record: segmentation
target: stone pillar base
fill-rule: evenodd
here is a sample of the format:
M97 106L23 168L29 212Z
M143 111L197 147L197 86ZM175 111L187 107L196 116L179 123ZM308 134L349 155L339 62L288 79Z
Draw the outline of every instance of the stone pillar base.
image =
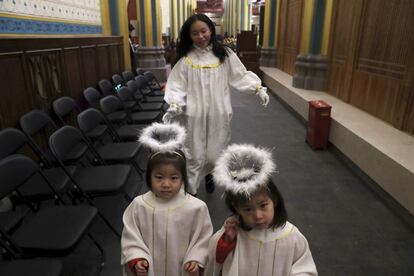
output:
M275 48L260 48L260 66L267 67L277 67L277 49Z
M163 47L139 47L136 54L137 60L137 69L142 69L153 72L156 78L161 82L165 82L171 70L171 65L167 64L164 56L165 51Z
M296 68L296 73L293 77L292 86L305 89L312 90L318 90L322 91L326 90L326 84L327 62L327 57L322 55L308 54L300 54L297 56L297 60L295 64Z

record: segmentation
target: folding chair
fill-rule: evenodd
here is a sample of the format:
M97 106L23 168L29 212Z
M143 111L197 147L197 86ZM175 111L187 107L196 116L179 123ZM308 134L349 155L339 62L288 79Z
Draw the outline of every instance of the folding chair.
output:
M9 275L18 276L28 276L26 275L35 276L58 276L62 275L62 265L61 261L57 260L49 259L36 259L32 260L0 260L0 274L5 276Z
M164 100L164 95L163 91L162 94L159 92L151 90L151 89L145 77L145 76L140 75L140 76L135 77L135 80L139 90L142 94L145 100L145 101L152 102L154 101L159 102L163 102Z
M126 112L125 108L120 99L114 96L106 96L100 100L100 104L102 112L106 115L109 120L114 121L124 122L125 120L133 123L134 124L146 124L151 123L155 121L160 120L161 116L161 112L150 111L136 112L130 113Z
M123 103L124 103L125 107L133 111L158 111L163 112L163 103L161 102L149 102L145 103L140 101L143 99L135 99L134 97L134 93L127 87L121 87L118 92L118 98L120 98Z
M145 70L141 68L136 68L136 74L137 76L142 75L145 73Z
M57 199L56 195L44 181L39 174L36 174L27 179L27 185L23 185L18 191L21 197L30 202L38 203L45 200L52 199ZM2 159L13 154L15 154L24 147L27 146L34 151L33 146L28 140L26 136L19 130L14 128L7 128L0 131L0 159ZM70 179L61 168L51 167L49 161L45 160L46 164L43 172L51 182L56 192L61 196L69 190L70 186ZM71 166L67 168L69 173L74 174L77 167Z
M64 125L68 124L74 126L76 125L76 119L71 115L76 115L80 113L81 112L81 108L79 106L73 98L67 96L63 96L53 101L52 106L54 112L57 116L59 119L61 124Z
M155 91L159 91L163 92L162 90L164 87L165 86L160 84L160 83L155 76L151 71L147 71L142 75L144 75L152 90ZM160 92L159 94L161 94Z
M134 80L135 75L130 71L124 71L123 73L122 71L122 76L125 82L128 82L130 80Z
M7 246L7 250L16 258L49 257L64 256L73 252L76 246L84 236L88 235L101 253L101 257L100 268L104 263L104 253L102 248L88 231L94 221L97 214L97 208L90 206L71 206L62 205L58 206L45 206L30 216L24 218L24 222L11 234L5 232L2 226L0 226L0 231L2 243ZM0 160L0 179L2 179L2 185L0 185L0 198L3 198L26 183L28 179L38 172L47 184L51 183L42 172L39 167L34 161L27 157L22 155L12 155ZM49 185L52 190L53 186Z
M99 91L92 87L88 87L83 91L83 95L87 102L88 102L89 106L95 108L99 108L99 101L102 97L102 96Z
M123 141L134 141L136 142L140 132L147 125L123 125L117 128L111 124L99 110L93 108L89 108L78 115L78 124L80 128L84 133L88 137L95 140L99 139L106 133L114 137L118 137L118 140Z
M115 86L118 85L125 86L126 82L119 74L116 74L112 75L112 80Z
M112 86L111 82L105 79L101 80L100 80L98 84L100 90L103 96L114 95L116 95L116 92L113 85Z

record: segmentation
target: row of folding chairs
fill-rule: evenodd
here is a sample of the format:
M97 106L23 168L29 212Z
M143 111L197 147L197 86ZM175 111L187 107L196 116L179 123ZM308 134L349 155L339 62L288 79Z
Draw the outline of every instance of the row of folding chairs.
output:
M7 256L18 260L8 261L0 260L0 275L25 275L29 272L33 275L61 275L63 266L59 260L43 259L26 260L27 258L40 257L63 256L70 253L84 236L89 236L101 253L102 259L99 265L101 269L105 261L103 249L88 231L96 216L104 220L107 226L119 237L118 232L94 204L94 198L122 193L129 203L132 199L124 189L132 167L124 164L125 160L141 174L142 172L135 160L140 148L138 142L127 142L136 140L139 129L146 125L134 125L133 122L150 123L152 120L137 120L137 110L128 109L118 96L108 95L100 99L100 109L91 108L81 111L78 104L71 97L63 97L53 102L53 109L63 126L59 129L47 113L35 109L20 118L21 130L14 128L7 128L0 131L0 175L2 182L0 189L0 199L11 195L25 204L26 209L20 208L11 212L0 213L0 245L7 251ZM52 131L46 150L36 140L36 136L48 131ZM27 156L19 154L20 149L29 147L41 162L37 163ZM76 111L78 128L67 124L66 115ZM57 205L42 207L40 203L53 198ZM109 120L114 112L118 112L118 120ZM109 136L109 142L101 138L105 134ZM109 112L112 106L118 106L117 110Z

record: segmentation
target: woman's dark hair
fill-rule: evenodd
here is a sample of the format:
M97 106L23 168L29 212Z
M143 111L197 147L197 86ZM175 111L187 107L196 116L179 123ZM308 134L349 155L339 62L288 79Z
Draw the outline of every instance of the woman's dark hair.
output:
M185 21L181 28L180 33L180 40L177 46L178 59L177 60L187 55L191 50L193 46L193 42L191 38L190 33L191 26L194 22L199 21L206 23L210 30L211 34L210 42L212 45L213 54L219 58L220 62L224 62L225 59L228 55L226 48L217 40L216 36L215 27L213 23L207 15L201 14L194 14Z
M184 153L180 150L176 150L169 152L157 152L152 154L149 159L147 165L147 169L145 178L147 187L152 191L151 174L155 167L161 165L166 164L170 164L176 167L181 173L184 185L184 191L187 192L188 185L188 181L186 169L186 159Z
M284 226L288 218L288 217L283 198L283 197L270 177L266 185L259 189L253 194L249 196L242 194L236 194L226 191L224 195L226 205L230 210L233 214L238 214L235 208L237 208L250 200L253 195L264 192L270 197L273 203L274 207L274 216L273 221L270 227L275 228L280 226ZM239 225L242 229L247 230L251 230L252 228L245 224L241 216L239 216Z

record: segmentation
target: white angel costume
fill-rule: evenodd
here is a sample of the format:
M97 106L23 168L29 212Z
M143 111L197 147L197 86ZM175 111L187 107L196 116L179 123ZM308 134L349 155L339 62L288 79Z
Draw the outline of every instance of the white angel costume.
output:
M209 251L209 261L207 270L205 275L214 276L218 275L229 276L240 276L263 275L270 276L307 275L317 275L317 271L306 239L295 226L288 222L283 227L279 227L275 229L257 230L246 231L238 228L238 232L236 246L234 250L228 254L223 264L216 263L216 249L218 241L224 232L224 228L214 234L210 242Z
M122 251L121 262L124 268L124 275L133 275L128 267L127 263L133 259L142 258L147 260L149 264L148 271L149 276L157 276L166 275L170 276L189 275L183 270L183 265L190 261L195 261L199 263L201 267L205 267L208 253L208 243L212 234L212 224L206 204L202 201L188 194L184 194L183 188L173 199L167 200L161 199L157 197L150 191L143 195L136 197L133 201L127 208L123 216L124 227L121 240L121 249Z
M187 129L187 139L185 144L187 161L187 172L190 185L189 193L196 193L203 177L212 170L212 166L220 154L229 144L231 137L230 123L232 116L230 89L253 94L261 89L261 79L252 72L247 70L233 51L228 50L228 56L222 64L214 54L211 45L203 49L196 47L184 57L179 60L172 70L167 81L164 100L171 106L178 106L184 110L182 114L174 118Z

